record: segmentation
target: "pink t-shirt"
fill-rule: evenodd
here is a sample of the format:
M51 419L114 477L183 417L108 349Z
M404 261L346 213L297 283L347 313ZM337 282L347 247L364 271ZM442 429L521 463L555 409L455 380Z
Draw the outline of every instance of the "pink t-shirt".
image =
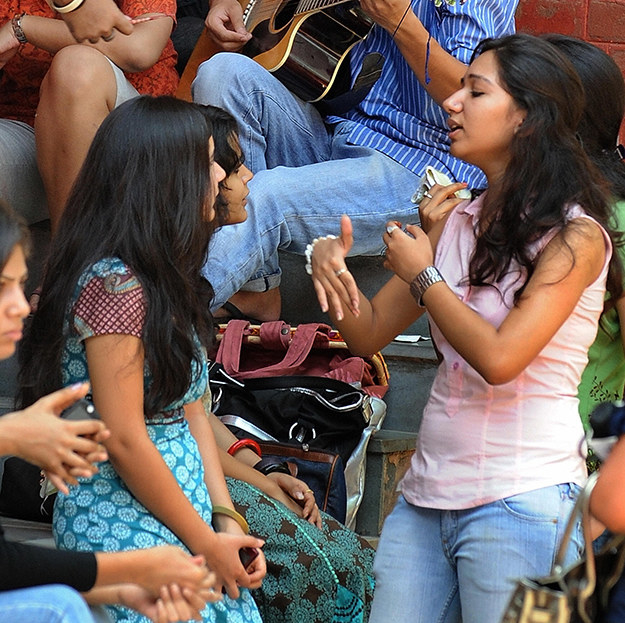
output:
M606 233L606 261L598 279L584 291L575 309L550 342L518 377L506 384L495 386L489 384L457 353L432 322L432 336L443 358L438 370L424 414L414 455L409 469L402 482L402 491L409 503L419 506L446 510L471 508L513 495L551 485L568 482L583 484L586 474L582 425L578 413L577 387L587 360L587 352L596 335L598 320L603 307L606 278L612 249ZM471 203L463 203L450 215L437 247L435 264L450 287L461 300L496 327L500 326L510 310L520 273L511 270L499 286L503 296L494 287L470 287L464 283L475 244L475 230L484 195ZM571 218L585 215L579 206L573 206L569 213ZM536 247L536 253L547 244L552 236L545 236Z

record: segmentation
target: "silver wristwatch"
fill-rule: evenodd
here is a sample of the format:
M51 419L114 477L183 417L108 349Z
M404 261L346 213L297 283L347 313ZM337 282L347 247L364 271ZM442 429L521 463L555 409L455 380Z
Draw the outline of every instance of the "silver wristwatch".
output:
M429 287L436 283L444 280L442 276L436 267L432 265L428 266L419 273L410 284L410 292L420 307L424 306L422 302L422 296Z

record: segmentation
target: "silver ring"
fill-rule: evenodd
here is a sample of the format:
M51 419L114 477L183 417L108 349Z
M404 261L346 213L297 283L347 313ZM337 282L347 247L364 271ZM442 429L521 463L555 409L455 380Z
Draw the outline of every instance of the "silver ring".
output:
M428 192L430 191L424 191L424 194L423 192L424 197L426 197L430 199L432 199L432 195Z
M335 272L335 276L338 277L339 277L346 272L347 272L347 270L344 266L343 268L339 269L336 271Z
M399 229L399 227L397 225L393 224L388 226L387 225L386 232L387 230L387 234L392 235L392 232L397 229Z
M115 35L115 31L113 30L109 33L111 34L105 35L107 36L102 35L102 40L106 42L110 42L114 37Z

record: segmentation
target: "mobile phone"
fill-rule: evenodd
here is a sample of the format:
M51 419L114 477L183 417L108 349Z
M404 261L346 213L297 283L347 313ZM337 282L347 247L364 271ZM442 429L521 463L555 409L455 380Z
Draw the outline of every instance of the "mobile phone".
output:
M239 550L239 556L243 566L247 569L250 565L256 558L259 554L259 550L256 548L248 547L244 547Z
M82 398L66 409L62 412L61 417L68 420L101 419L99 414L92 403L85 398Z

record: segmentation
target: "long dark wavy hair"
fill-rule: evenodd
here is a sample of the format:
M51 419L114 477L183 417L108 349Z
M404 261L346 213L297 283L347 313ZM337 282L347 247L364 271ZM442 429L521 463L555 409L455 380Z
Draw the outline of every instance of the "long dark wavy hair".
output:
M142 342L152 381L144 401L145 414L150 417L184 395L192 379L192 361L199 362L201 355L194 341L194 334L207 348L213 341L212 321L208 308L212 292L209 284L199 276L214 225L205 219L213 200L210 173L209 141L213 131L200 106L169 97L142 96L126 102L111 112L98 130L74 186L52 244L38 308L21 349L20 404L27 404L61 386L61 353L67 336L62 330L79 277L89 266L106 257L117 257L129 266L141 283L146 307Z
M610 191L621 200L625 200L625 164L616 150L621 124L625 116L625 80L616 62L604 51L589 43L573 37L559 34L549 34L542 37L560 49L572 63L582 82L585 94L585 104L583 116L578 128L578 136L588 156L610 184Z
M524 121L512 140L510 160L495 192L489 192L486 197L475 249L469 268L469 284L478 286L496 285L516 261L525 271L525 279L514 296L517 301L533 273L537 259L530 246L552 230L563 230L567 223L567 207L577 202L613 236L609 226L609 191L607 182L585 153L577 137L577 130L584 111L584 90L576 71L565 55L544 39L524 34L517 34L496 39L485 39L475 51L474 58L488 51L493 51L498 68L500 84L526 114ZM612 261L607 285L614 298L618 298L622 288L618 261Z
M236 119L228 112L218 107L204 104L202 111L212 124L215 149L215 160L225 172L226 178L238 170L244 162L244 155L241 150L238 137L239 128ZM220 192L215 201L215 209L217 213L217 219L220 225L228 224L229 218L228 204ZM220 181L219 188L227 188L226 179Z
M4 268L12 252L17 245L21 246L26 256L28 256L30 249L30 233L25 222L5 201L0 199L0 271Z

